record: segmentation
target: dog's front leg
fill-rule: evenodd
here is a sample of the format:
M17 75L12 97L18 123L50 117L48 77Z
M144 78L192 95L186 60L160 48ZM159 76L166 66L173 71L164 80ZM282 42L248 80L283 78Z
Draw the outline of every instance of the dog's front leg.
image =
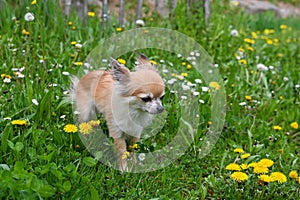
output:
M124 138L120 137L121 138L114 138L114 143L117 150L117 162L119 169L121 172L128 171L127 164L127 158L125 154L127 152L126 147L126 142Z

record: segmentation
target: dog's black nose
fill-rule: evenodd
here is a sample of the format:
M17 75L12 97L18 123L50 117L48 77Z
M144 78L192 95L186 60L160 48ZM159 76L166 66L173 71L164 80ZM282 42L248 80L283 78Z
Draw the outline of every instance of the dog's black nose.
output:
M157 107L157 109L158 113L159 113L163 112L164 108L163 106L159 106L161 107Z

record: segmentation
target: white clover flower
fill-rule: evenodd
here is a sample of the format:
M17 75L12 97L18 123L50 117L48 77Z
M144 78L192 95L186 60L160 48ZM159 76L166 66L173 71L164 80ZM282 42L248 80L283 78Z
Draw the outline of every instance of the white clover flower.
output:
M182 101L183 100L186 100L187 98L187 96L183 96L185 95L181 96Z
M37 106L39 105L39 103L36 99L32 99L32 103Z
M79 49L82 48L82 44L77 44L79 43L75 44L75 47Z
M145 153L141 153L138 155L138 159L141 161L144 161L146 156L146 154Z
M190 86L183 84L182 85L182 89L185 91L190 90Z
M27 14L26 12L24 19L25 17L25 21L33 21L35 19L33 13L29 12Z
M239 32L235 29L232 29L234 30L231 30L230 34L235 37L239 36Z
M285 82L289 80L289 78L288 77L284 77L283 80L284 82L285 80Z
M258 64L257 65L257 69L260 71L268 71L269 68L264 65L265 64L260 63Z
M25 75L18 71L19 72L16 72L17 79L18 78L24 78L25 76Z
M200 55L200 53L198 52L194 55L197 57L201 56Z
M294 88L300 88L300 85L298 84L294 86L296 87Z
M167 81L167 83L171 85L175 83L176 81L177 80L173 78Z
M200 79L195 79L195 83L201 84L202 82L202 80Z
M181 54L177 54L177 57L180 58L183 56Z
M272 70L274 69L274 66L269 66L269 69Z
M136 21L136 25L145 26L145 22L143 20L139 19L137 20Z
M203 92L207 92L209 89L209 87L201 87L201 88Z
M242 102L238 104L241 106L245 106L246 104L246 102Z
M200 93L197 91L193 91L193 95L196 96L198 96Z
M10 83L11 81L11 79L9 78L4 78L3 81L5 83Z
M205 102L205 101L201 99L198 101L202 104L206 103Z
M71 74L69 72L65 72L65 71L61 73L64 75L69 76Z
M65 119L66 115L63 115L59 117L62 119Z

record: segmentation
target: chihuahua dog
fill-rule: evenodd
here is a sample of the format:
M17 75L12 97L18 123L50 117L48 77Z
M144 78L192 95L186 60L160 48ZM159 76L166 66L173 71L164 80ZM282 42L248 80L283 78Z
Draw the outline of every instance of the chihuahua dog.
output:
M107 71L98 70L88 73L79 80L75 77L72 78L72 84L71 91L72 98L75 102L76 109L79 113L79 122L86 122L92 120L95 116L95 112L99 112L104 114L109 130L109 135L113 138L115 146L117 150L117 159L119 170L123 172L128 170L126 159L122 159L122 155L127 151L127 146L134 144L139 141L143 128L149 125L152 121L153 115L160 113L164 110L162 103L162 99L165 92L164 82L154 66L146 56L140 55L137 59L137 65L133 72L123 65L112 59L111 66L111 70Z

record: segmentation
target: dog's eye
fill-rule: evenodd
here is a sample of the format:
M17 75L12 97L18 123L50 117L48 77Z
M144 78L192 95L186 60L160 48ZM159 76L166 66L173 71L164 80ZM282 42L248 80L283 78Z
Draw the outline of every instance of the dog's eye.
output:
M147 96L149 97L144 97L140 99L145 102L150 102L152 100L151 97Z

